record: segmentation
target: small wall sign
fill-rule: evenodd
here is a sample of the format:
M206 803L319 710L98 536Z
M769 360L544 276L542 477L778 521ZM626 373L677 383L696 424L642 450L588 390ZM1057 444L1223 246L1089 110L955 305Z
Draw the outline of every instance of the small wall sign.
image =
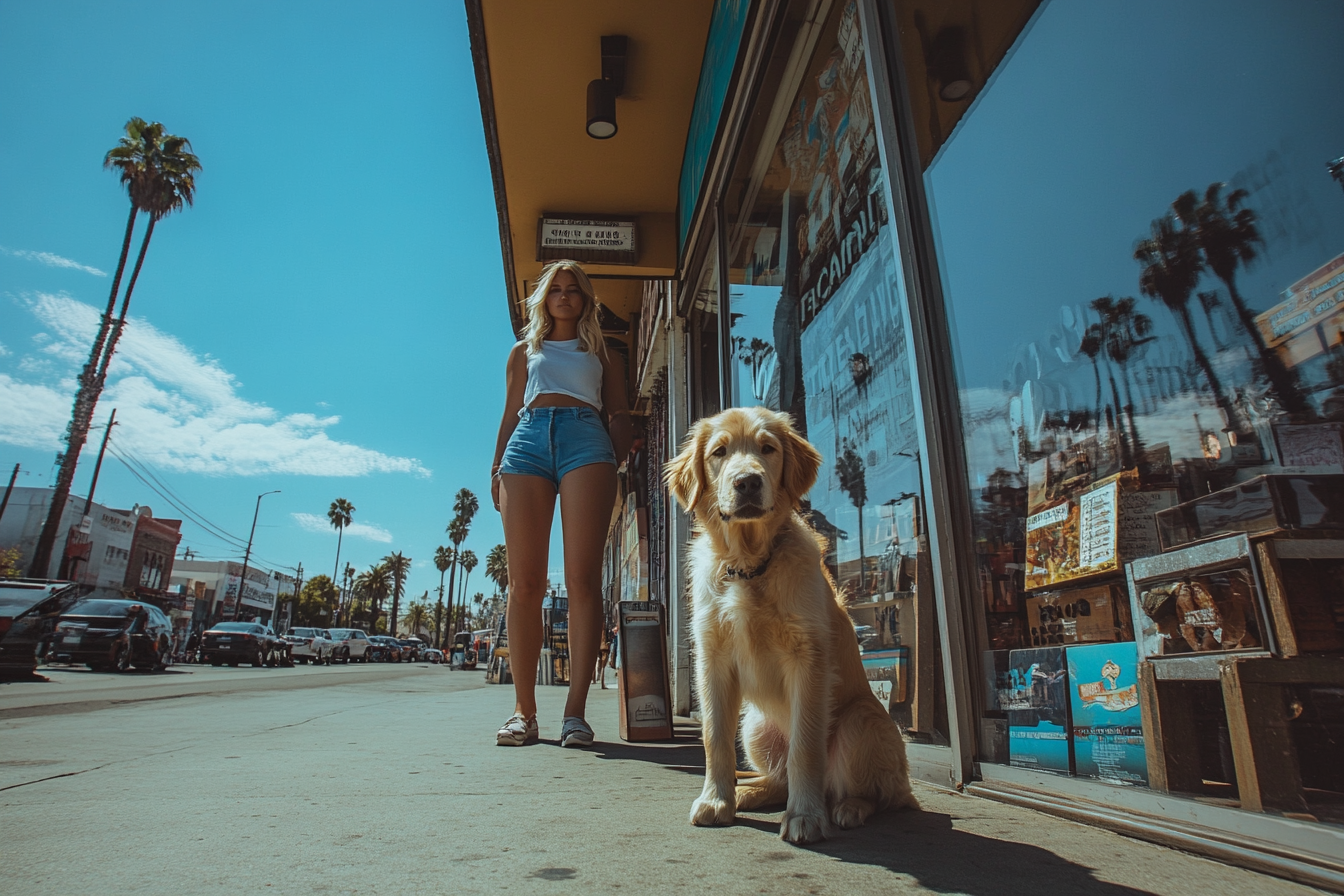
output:
M592 262L608 264L636 264L638 256L637 231L637 220L630 218L614 218L593 216L548 214L539 219L537 243L537 261L567 258L582 262Z

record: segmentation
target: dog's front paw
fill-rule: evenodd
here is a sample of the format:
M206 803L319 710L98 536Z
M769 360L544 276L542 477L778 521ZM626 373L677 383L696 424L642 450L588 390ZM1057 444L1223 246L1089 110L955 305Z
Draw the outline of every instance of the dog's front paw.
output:
M780 838L788 842L800 845L816 842L826 838L827 832L827 824L825 815L817 813L796 813L792 811L785 811L780 830Z
M718 826L731 824L735 818L736 807L733 802L715 797L701 796L692 805L690 820L693 825L700 826Z

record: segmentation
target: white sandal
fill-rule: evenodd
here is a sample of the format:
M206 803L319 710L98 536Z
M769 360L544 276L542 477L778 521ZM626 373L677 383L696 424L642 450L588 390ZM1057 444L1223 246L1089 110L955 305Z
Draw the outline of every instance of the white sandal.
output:
M497 745L504 746L520 746L539 741L539 731L535 714L530 717L525 717L520 713L514 713L499 730L497 734Z

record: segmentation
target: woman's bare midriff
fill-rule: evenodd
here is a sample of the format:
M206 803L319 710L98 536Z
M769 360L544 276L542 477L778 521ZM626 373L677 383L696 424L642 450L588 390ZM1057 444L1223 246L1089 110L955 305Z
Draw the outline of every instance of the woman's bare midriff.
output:
M533 408L558 407L580 407L598 411L599 409L588 403L574 397L560 393L543 393L536 396L528 407Z

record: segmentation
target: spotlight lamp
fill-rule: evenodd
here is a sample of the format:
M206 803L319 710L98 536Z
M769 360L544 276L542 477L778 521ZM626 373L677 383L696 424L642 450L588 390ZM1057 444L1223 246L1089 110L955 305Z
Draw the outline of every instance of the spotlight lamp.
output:
M601 36L601 78L591 81L587 88L587 118L586 129L589 136L595 139L609 139L617 134L616 105L615 101L624 91L628 37L618 36Z

